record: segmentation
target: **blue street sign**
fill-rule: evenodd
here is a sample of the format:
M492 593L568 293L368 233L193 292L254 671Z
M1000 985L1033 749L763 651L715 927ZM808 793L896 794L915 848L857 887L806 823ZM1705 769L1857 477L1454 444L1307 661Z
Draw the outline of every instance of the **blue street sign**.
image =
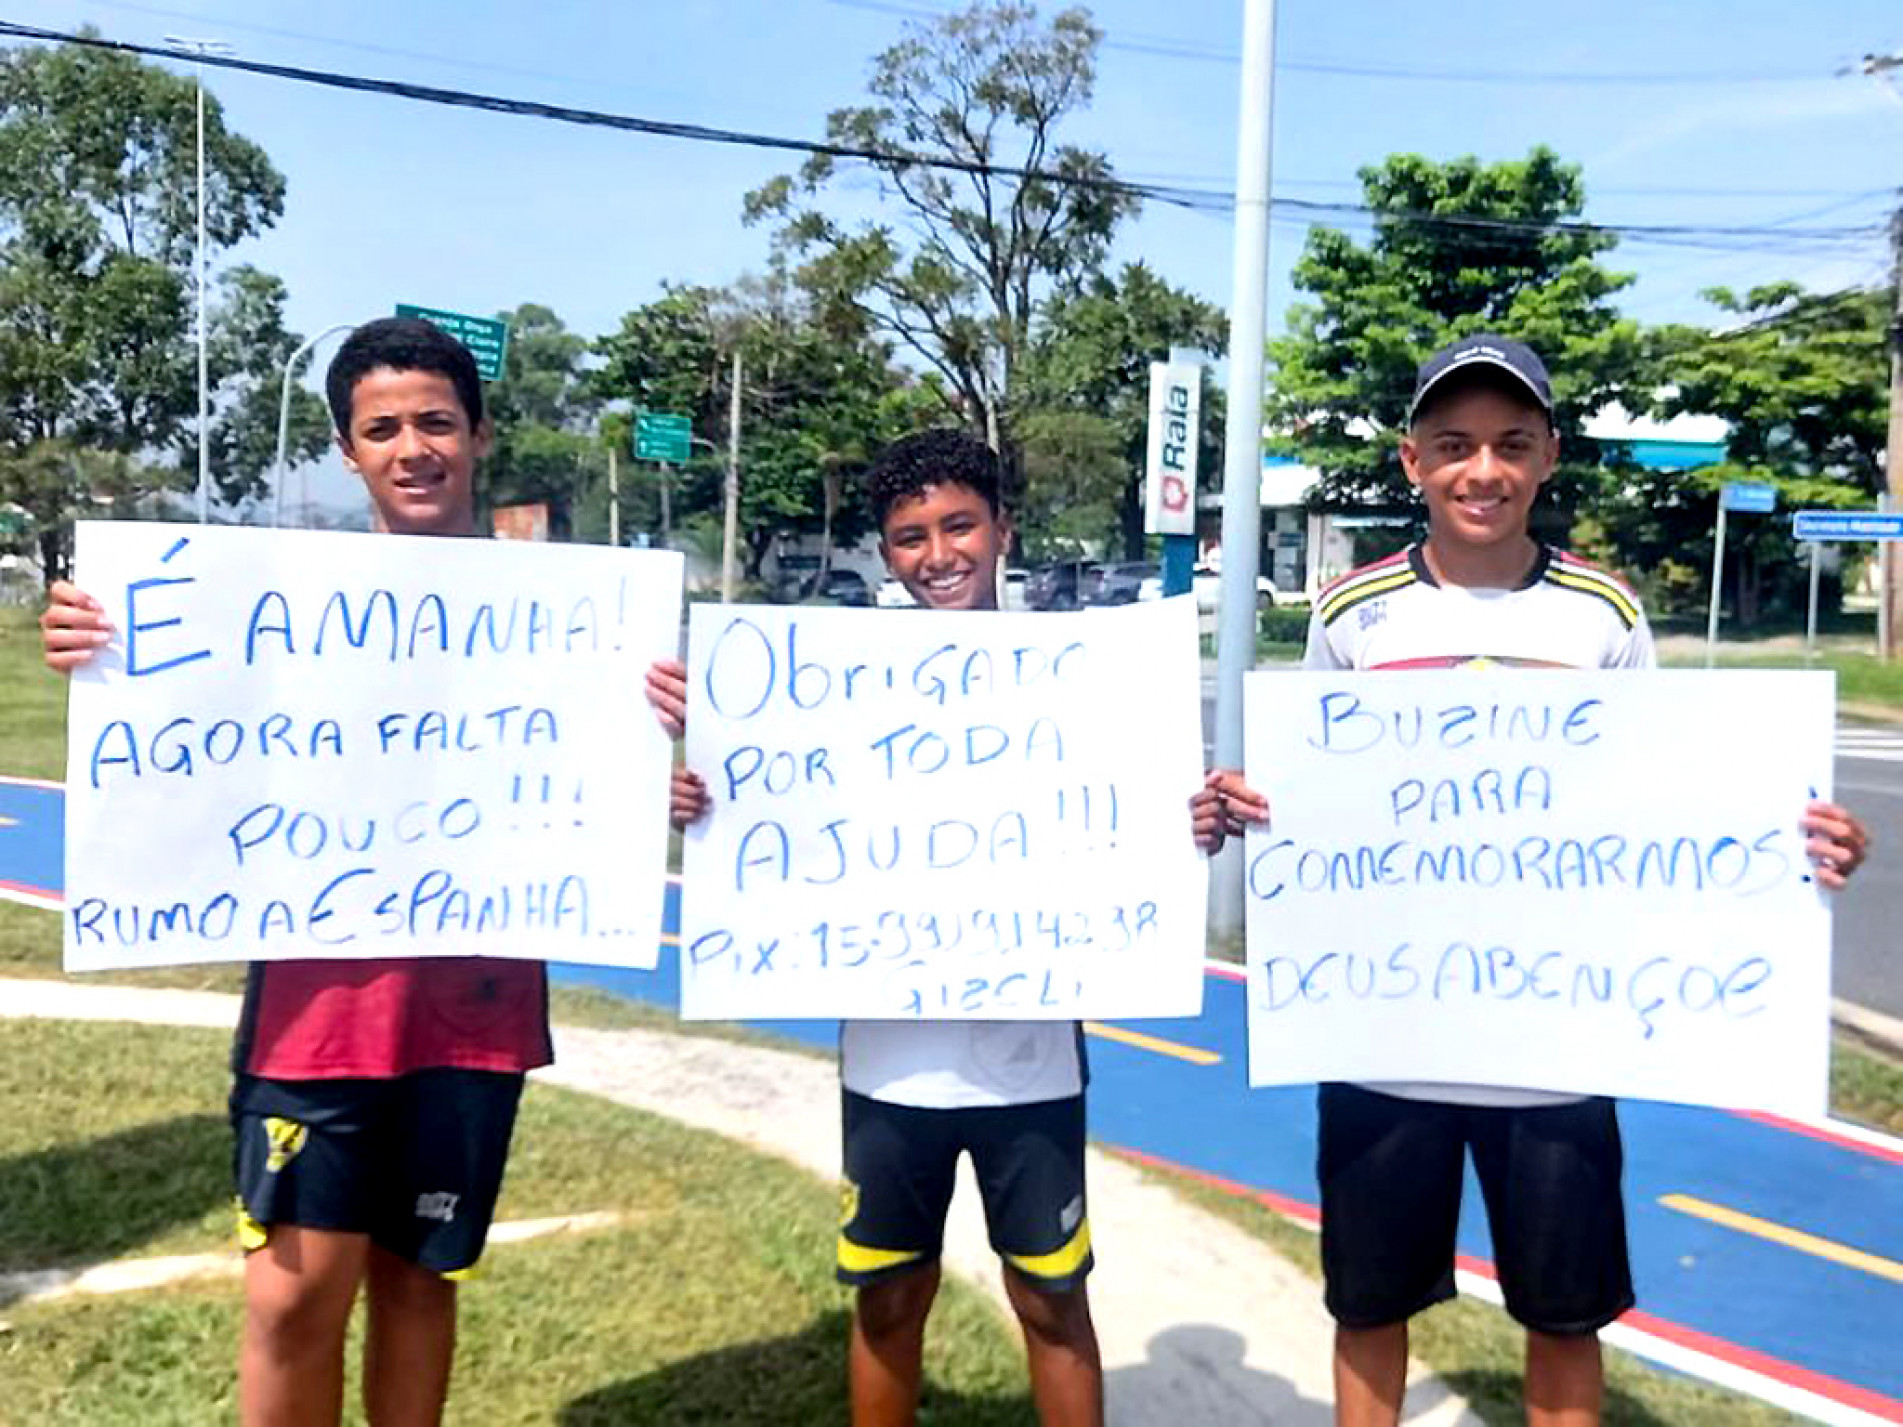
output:
M1903 512L1894 513L1865 511L1807 510L1793 513L1793 537L1798 540L1843 542L1903 540Z
M1724 509L1747 513L1770 513L1776 509L1776 487L1767 483L1745 482L1728 482L1723 485L1721 495Z

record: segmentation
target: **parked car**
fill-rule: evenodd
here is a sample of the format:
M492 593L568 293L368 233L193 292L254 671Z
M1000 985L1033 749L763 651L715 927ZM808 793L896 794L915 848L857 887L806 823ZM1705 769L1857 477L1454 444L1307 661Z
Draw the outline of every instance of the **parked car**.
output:
M910 593L900 581L892 578L886 578L879 585L874 594L874 603L881 608L907 608L916 606L916 602Z
M1155 599L1161 595L1161 571L1158 563L1151 561L1118 562L1104 568L1087 602L1100 605L1130 604L1144 598Z
M1031 578L1030 572L1021 568L1011 567L1004 569L1000 608L1007 610L1020 610L1029 608L1028 585Z
M801 595L802 602L815 602L855 607L869 607L874 603L872 592L862 575L851 569L831 569L822 577L816 574L803 584Z
M1210 612L1215 610L1219 602L1221 574L1217 568L1205 564L1196 566L1193 571L1192 588L1199 612ZM1258 573L1256 580L1256 608L1260 610L1272 607L1275 602L1275 588L1268 577Z
M796 603L802 599L818 572L819 558L813 555L782 555L768 583L769 594L774 601L782 603Z
M1047 566L1033 573L1027 585L1026 596L1030 608L1037 610L1065 610L1079 608L1087 585L1100 571L1101 567L1094 561L1064 561Z

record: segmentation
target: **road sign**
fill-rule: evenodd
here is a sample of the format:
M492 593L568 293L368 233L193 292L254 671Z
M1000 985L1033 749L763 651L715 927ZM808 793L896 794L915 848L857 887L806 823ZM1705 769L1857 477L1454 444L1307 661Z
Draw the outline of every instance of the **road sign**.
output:
M1725 509L1748 513L1770 513L1776 509L1776 487L1767 483L1745 482L1726 482L1722 488L1722 504Z
M1798 540L1842 542L1903 540L1903 513L1863 511L1806 510L1793 513L1793 537Z
M634 454L636 459L683 465L690 458L692 430L691 418L683 414L656 412L639 412L636 416L634 439Z
M474 355L480 376L487 381L499 380L502 375L507 339L507 325L502 321L400 303L396 305L395 316L425 319L457 338Z

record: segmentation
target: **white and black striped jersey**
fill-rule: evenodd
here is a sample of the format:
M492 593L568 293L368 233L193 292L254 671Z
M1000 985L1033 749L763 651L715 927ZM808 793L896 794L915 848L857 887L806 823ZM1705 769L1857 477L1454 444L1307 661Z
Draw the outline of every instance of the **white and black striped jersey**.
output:
M1448 667L1477 664L1591 669L1655 667L1650 629L1635 596L1618 579L1569 554L1542 545L1529 573L1514 589L1447 586L1435 580L1418 545L1350 573L1328 586L1317 601L1308 634L1305 666L1320 670L1364 670Z

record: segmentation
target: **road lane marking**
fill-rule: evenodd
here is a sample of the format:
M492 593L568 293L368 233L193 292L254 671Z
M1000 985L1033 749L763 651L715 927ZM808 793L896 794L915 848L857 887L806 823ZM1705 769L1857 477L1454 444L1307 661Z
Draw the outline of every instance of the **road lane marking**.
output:
M1087 1020L1083 1025L1086 1033L1123 1044L1204 1066L1219 1064L1222 1058L1219 1053L1170 1041L1142 1033Z
M1666 1207L1754 1236L1898 1283L1903 1283L1903 1264L1878 1255L1686 1195L1669 1194L1658 1201Z

